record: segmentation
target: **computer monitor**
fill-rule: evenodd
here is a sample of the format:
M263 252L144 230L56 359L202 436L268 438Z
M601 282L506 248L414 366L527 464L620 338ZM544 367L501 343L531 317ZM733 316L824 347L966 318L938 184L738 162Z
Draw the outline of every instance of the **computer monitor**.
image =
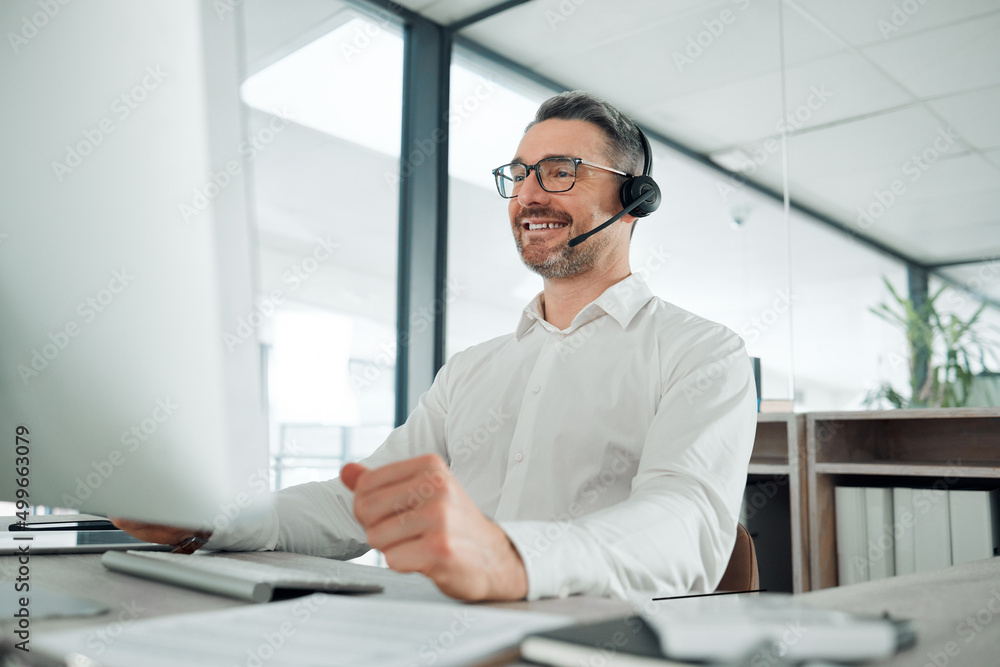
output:
M269 490L265 411L255 324L265 319L254 305L255 248L247 210L237 42L233 22L220 22L207 3L184 4L162 21L149 16L162 8L124 4L88 6L52 26L20 59L6 58L0 64L6 103L0 106L0 131L5 152L0 167L0 499L183 526L219 526L247 511Z

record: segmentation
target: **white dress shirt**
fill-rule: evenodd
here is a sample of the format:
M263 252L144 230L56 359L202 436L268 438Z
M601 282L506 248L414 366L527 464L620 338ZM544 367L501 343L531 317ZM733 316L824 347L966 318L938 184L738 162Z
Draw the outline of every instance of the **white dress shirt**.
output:
M614 285L581 311L565 331L543 320L541 293L525 309L515 332L459 352L447 362L410 416L363 464L371 468L428 453L439 453L478 508L504 530L520 554L526 567L530 600L578 593L622 598L712 592L720 581L731 555L756 425L756 398L751 366L741 339L727 328L696 316L652 295L643 278L635 274ZM243 522L213 535L208 548L277 549L337 558L353 558L367 551L364 533L352 515L352 493L338 479L296 486L278 492L269 517Z

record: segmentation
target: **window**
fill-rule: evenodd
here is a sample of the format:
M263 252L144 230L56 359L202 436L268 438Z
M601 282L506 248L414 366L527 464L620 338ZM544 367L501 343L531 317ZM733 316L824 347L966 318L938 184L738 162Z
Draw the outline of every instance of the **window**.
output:
M553 93L547 90L520 80L456 48L451 71L450 109L448 270L449 296L446 338L446 357L489 339L512 332L526 303L543 288L541 278L525 269L517 255L507 216L507 202L498 196L491 169L510 161L526 126L541 103Z
M261 310L269 317L263 331L267 366L273 483L277 488L336 477L344 462L363 458L381 444L393 427L398 220L398 178L402 104L403 43L401 30L389 16L365 16L343 2L322 5L257 3L246 6L247 60L251 73L240 90L249 115L248 153L252 162L252 207L259 233Z

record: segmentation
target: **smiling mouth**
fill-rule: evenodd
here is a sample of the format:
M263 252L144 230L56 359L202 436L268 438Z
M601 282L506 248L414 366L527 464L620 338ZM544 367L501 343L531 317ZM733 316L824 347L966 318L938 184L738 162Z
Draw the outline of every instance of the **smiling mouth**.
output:
M536 223L528 222L523 225L524 230L528 231L557 229L569 226L569 223L555 222L550 222Z

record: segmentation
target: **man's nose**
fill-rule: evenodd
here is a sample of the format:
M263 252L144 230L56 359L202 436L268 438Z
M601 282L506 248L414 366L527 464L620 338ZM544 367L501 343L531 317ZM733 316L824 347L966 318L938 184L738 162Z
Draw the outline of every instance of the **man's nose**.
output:
M547 204L549 200L549 193L544 190L541 186L537 174L537 169L532 169L525 177L518 192L517 198L522 207L527 207Z

